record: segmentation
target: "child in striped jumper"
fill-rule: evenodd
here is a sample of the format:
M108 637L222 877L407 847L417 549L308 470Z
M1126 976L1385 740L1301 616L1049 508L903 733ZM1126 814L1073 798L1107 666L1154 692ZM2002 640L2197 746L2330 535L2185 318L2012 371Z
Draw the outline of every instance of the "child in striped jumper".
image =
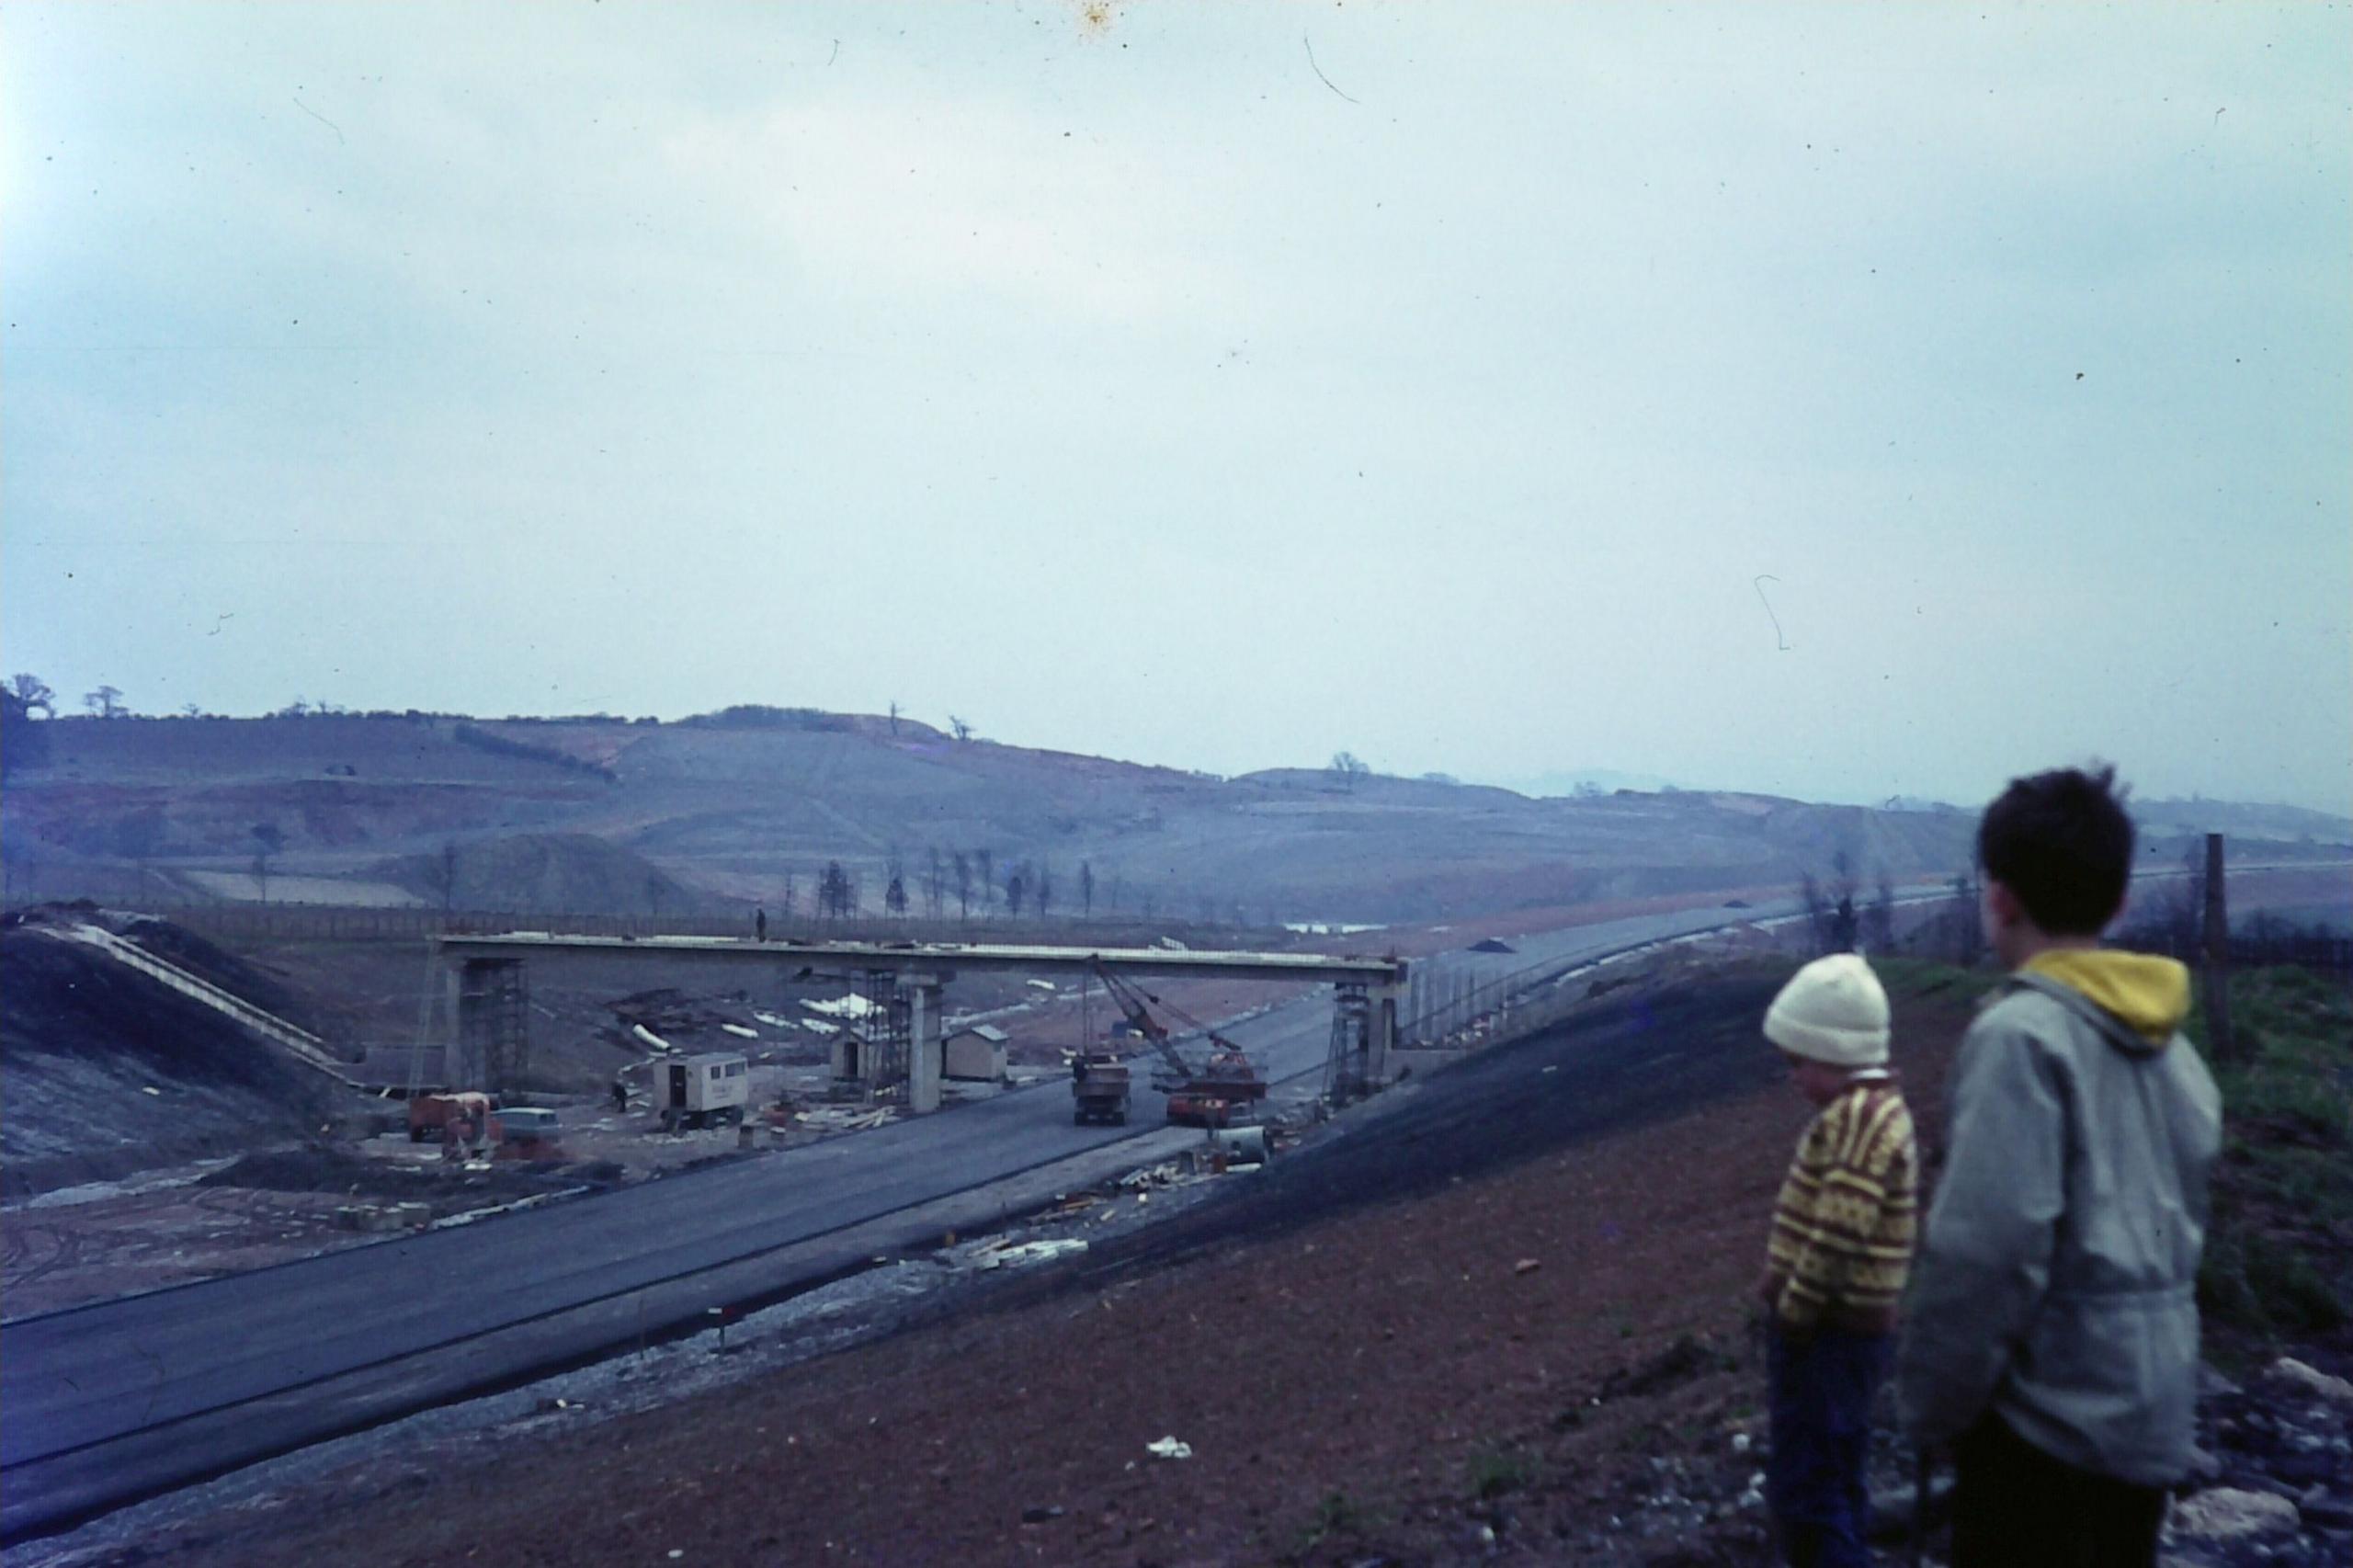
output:
M1909 1111L1888 1067L1889 1010L1884 992L1863 958L1839 953L1806 965L1779 993L1767 1014L1763 1032L1787 1057L1795 1086L1820 1109L1800 1142L1777 1202L1760 1293L1771 1313L1768 1491L1787 1562L1801 1568L1845 1568L1869 1564L1866 1467L1871 1399L1890 1360L1898 1301L1911 1263L1916 1221L1916 1147Z

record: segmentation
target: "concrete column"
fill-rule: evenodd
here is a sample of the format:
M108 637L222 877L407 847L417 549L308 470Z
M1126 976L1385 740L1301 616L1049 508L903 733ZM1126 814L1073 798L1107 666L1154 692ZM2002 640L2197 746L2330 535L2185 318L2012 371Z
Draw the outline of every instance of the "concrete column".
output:
M462 1091L480 1087L483 1065L473 1049L473 1031L469 1028L469 1011L463 982L464 960L445 962L443 975L448 1030L443 1075L450 1091Z
M1399 1000L1404 989L1399 983L1368 986L1368 1014L1366 1021L1365 1074L1368 1089L1387 1085L1391 1075L1391 1054L1395 1043Z
M937 976L901 973L896 986L909 1000L908 1108L912 1114L927 1114L939 1108L944 1065L941 1028L941 985Z

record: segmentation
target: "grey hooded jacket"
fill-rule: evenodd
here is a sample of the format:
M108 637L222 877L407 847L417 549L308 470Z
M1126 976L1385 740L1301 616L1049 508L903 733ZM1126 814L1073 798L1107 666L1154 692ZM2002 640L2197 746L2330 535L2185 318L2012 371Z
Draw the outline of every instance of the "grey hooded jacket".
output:
M2112 952L2079 952L2051 967L2078 982L2075 986L2029 966L1987 1003L1964 1039L1951 1085L1949 1152L1906 1301L1897 1378L1905 1423L1921 1444L1950 1442L1991 1411L2028 1443L2063 1462L2139 1485L2167 1485L2188 1473L2200 1347L2195 1284L2208 1219L2208 1175L2220 1146L2221 1096L2197 1051L2175 1031L2188 1003L2187 975L2173 961Z

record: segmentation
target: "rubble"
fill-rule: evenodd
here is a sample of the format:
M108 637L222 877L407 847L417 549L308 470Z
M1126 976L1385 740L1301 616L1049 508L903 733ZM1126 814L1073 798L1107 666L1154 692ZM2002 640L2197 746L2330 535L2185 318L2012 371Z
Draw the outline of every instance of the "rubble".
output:
M2293 1533L2299 1526L2299 1515L2296 1504L2268 1492L2217 1488L2178 1503L2169 1513L2166 1528L2171 1539L2223 1542Z
M2341 1413L2353 1415L2353 1381L2324 1372L2292 1358L2281 1357L2269 1366L2267 1375L2275 1380L2314 1395Z
M1088 1242L1074 1238L1044 1239L1019 1243L1008 1237L995 1237L960 1250L959 1266L985 1270L1042 1263L1088 1250Z
M859 1109L852 1108L821 1107L797 1112L796 1119L801 1126L825 1131L849 1131L870 1130L885 1125L897 1119L898 1112L891 1108Z

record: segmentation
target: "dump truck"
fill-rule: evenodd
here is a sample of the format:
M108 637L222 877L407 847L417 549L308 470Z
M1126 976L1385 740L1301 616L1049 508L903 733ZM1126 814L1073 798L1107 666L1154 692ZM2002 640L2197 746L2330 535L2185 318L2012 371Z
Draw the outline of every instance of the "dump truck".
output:
M408 1131L412 1142L448 1142L454 1123L462 1125L467 1141L486 1136L490 1116L499 1108L496 1096L476 1092L420 1094L408 1098Z
M747 1059L738 1053L706 1053L651 1063L652 1105L665 1131L739 1123L746 1117L749 1099Z
M1116 1057L1105 1053L1082 1051L1072 1059L1074 1121L1077 1126L1092 1123L1124 1125L1128 1119L1131 1084L1130 1068Z

